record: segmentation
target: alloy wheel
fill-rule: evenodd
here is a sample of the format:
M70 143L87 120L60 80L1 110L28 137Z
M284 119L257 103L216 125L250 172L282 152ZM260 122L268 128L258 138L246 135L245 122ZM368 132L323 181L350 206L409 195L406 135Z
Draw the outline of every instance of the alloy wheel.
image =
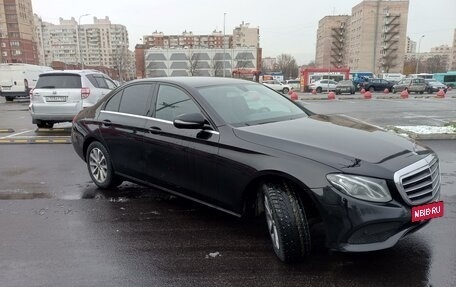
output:
M107 164L106 159L102 151L98 148L94 148L90 151L89 158L89 162L90 170L93 176L97 181L101 183L105 181L107 177L108 168Z
M266 213L266 217L268 228L269 233L274 246L278 251L280 248L279 241L276 224L273 218L272 210L268 199L266 195L264 197Z

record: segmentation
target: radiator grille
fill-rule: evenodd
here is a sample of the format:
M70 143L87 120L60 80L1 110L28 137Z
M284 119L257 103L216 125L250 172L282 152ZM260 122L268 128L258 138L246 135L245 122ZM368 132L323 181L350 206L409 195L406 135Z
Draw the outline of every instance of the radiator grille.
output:
M440 177L439 162L436 156L430 155L424 159L401 170L395 173L395 181L402 198L410 205L417 205L428 202L433 199L435 195L440 189Z

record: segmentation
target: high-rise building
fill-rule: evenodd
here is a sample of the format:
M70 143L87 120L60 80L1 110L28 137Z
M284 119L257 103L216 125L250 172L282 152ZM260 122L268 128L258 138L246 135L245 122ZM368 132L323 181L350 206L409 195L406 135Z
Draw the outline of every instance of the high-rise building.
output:
M378 74L390 72L402 72L406 45L406 37L408 14L409 0L365 0L352 8L352 16L327 16L320 21L316 49L316 65L324 67L337 67L346 66L355 71L368 71ZM347 17L347 21L343 22L343 17Z
M406 43L406 47L405 51L406 55L408 53L416 53L417 44L416 41L412 41L410 38L410 37L407 36Z
M0 0L0 61L4 63L19 63L38 64L37 48L35 44L34 21L32 5L31 0Z
M93 24L80 24L73 18L68 20L60 18L59 24L55 24L42 21L37 15L35 18L35 32L37 36L37 40L40 60L42 65L50 65L54 62L61 62L69 65L73 65L99 67L106 67L115 69L121 74L127 74L132 73L130 76L126 75L122 78L129 78L134 77L134 72L129 71L131 63L131 54L128 50L129 43L127 30L124 25L116 24L112 24L107 16L103 19L93 18Z
M349 66L352 70L363 71L370 71L377 74L392 72L402 72L405 52L409 2L408 0L365 0L352 8L352 15L350 23L349 40Z
M259 28L252 28L250 27L250 23L244 23L244 20L240 25L233 30L233 47L244 48L259 48Z
M455 71L456 71L456 30L455 28L454 33L453 39L452 52L451 61L450 70Z
M337 16L326 16L320 20L317 32L317 45L315 63L317 66L326 67L343 67L347 66L346 55L346 43L347 23L350 19L350 15L339 15Z

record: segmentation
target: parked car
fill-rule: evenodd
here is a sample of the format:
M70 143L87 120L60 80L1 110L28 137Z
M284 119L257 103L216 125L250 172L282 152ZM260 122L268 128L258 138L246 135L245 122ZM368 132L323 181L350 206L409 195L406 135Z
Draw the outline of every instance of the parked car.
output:
M324 91L335 91L337 83L337 82L332 80L326 79L321 79L323 80L316 81L310 84L309 87L310 90L314 90L318 93L320 93Z
M410 92L414 92L418 93L423 94L426 88L426 84L424 79L422 78L406 78L400 81L392 87L392 93L401 92L406 89Z
M35 88L30 93L30 104L29 108L32 119L32 123L37 125L40 128L52 128L55 123L62 122L71 122L75 115L82 109L94 105L101 98L115 88L116 84L106 74L92 70L82 70L80 71L72 70L66 71L54 71L41 74Z
M390 92L391 91L394 84L394 83L391 82L383 79L376 78L372 78L367 81L363 83L363 88L367 91L373 92L376 91L383 91L387 88Z
M356 89L354 84L352 80L343 80L339 82L338 82L335 88L335 93L339 95L343 93L355 94Z
M437 207L440 191L439 159L433 151L407 139L340 115L318 115L261 84L238 79L199 77L170 77L137 80L125 84L76 116L72 128L72 144L79 157L86 162L90 177L100 189L112 188L127 180L157 188L217 209L238 217L264 216L275 253L284 262L299 261L310 254L311 243L310 227L321 223L326 233L326 244L329 249L350 252L379 250L394 246L402 237L425 226L431 217L441 216L441 213L426 217L411 211Z
M436 92L438 92L441 88L446 93L448 88L446 85L434 79L425 79L426 87L426 92L428 92L430 94Z
M300 80L298 79L294 79L296 80L287 80L286 83L288 85L294 90L299 91L300 89Z
M281 81L275 80L265 80L267 81L263 81L263 84L278 92L280 92L284 94L287 94L292 88L290 85L279 82Z

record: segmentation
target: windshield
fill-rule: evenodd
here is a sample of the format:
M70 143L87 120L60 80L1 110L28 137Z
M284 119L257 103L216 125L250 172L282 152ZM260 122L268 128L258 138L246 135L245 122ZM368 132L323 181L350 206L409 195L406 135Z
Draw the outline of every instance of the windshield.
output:
M36 85L36 89L80 89L82 85L81 84L81 76L74 74L58 74L52 73L54 74L44 74L40 75L39 79Z
M261 85L253 83L248 83L244 84L222 85L197 88L203 97L226 123L236 126L245 126L293 119L308 116L302 109L281 95Z

